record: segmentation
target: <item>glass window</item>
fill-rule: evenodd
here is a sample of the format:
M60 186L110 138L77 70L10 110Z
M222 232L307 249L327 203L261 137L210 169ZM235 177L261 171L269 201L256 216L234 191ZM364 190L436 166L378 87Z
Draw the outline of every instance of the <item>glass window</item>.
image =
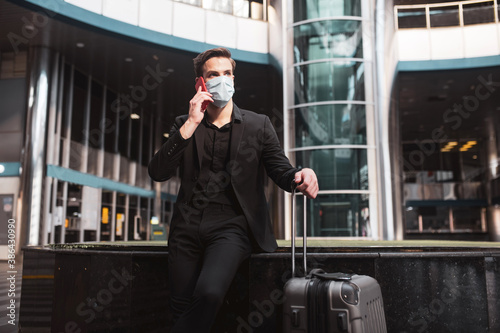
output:
M68 183L68 189L66 217L65 220L66 228L65 243L79 242L80 226L81 222L82 194L82 186L76 184Z
M102 112L103 96L103 88L100 84L93 80L92 79L91 90L91 106L90 110L89 131L89 146L95 148L100 148L103 141L103 132L101 129Z
M63 104L62 121L62 125L61 136L66 139L66 131L64 126L68 121L69 114L71 111L71 106L69 102L71 83L71 73L72 69L71 66L65 63L64 68L64 76L63 80L65 80L61 83L63 86Z
M310 19L339 16L361 16L361 0L319 0L315 1L305 0L297 0L293 2L294 22L297 22Z
M111 239L112 210L113 194L111 191L102 189L101 204L101 241L105 241Z
M364 62L344 60L336 60L332 61L302 65L294 67L295 91L295 104L299 104L325 101L342 100L359 100L363 101L365 99L364 88Z
M235 16L244 17L249 17L250 9L250 2L247 0L234 0L233 3L234 8L233 9L233 13Z
M212 10L225 13L232 14L233 11L232 0L203 0L202 2L203 8Z
M320 105L297 108L291 111L295 126L295 147L302 147L324 145L353 144L358 144L362 145L366 144L366 111L364 105L348 104L334 104L332 105Z
M115 239L118 240L124 240L125 238L124 236L126 231L125 230L125 219L127 215L126 206L126 195L122 193L117 193L116 210L116 219L115 223L116 223L115 235Z
M118 99L117 95L109 90L107 90L106 103L106 109L105 124L101 125L104 130L105 134L104 140L105 146L105 151L112 153L117 153L118 151L117 142L115 138L118 129L117 118L118 120L117 113L119 113L119 108Z
M369 205L368 196L359 194L334 194L330 195L320 195L314 200L307 199L306 207L308 220L307 223L308 228L307 232L308 236L315 237L371 237L371 231ZM297 235L303 236L303 212L304 200L303 196L296 196L297 203L296 207L297 211Z
M175 1L184 3L197 6L201 6L201 0L173 0Z
M118 147L120 155L126 157L130 157L130 136L129 138L130 131L131 121L129 113L124 113L120 112L119 126L118 131L119 132Z
M426 21L426 15L425 8L418 8L404 9L400 8L397 13L398 19L398 29L411 28L427 28Z
M151 124L150 119L150 113L146 112L142 115L144 116L142 138L142 165L148 166L149 162L152 157L153 151L153 137L151 134L153 130L150 125Z
M368 184L365 180L367 172L367 149L343 149L313 150L295 152L296 156L296 164L305 167L309 167L316 171L321 190L368 190Z
M430 26L433 27L460 26L459 15L459 10L458 6L447 6L445 7L438 7L430 8L429 12L430 22Z
M72 114L71 133L71 140L82 144L84 139L83 132L84 116L86 101L88 81L87 77L83 74L75 70L74 73L74 82Z
M482 219L486 208L480 207L473 207L453 207L453 215L454 225L455 231L466 231L471 232L478 231L482 231Z
M497 17L500 17L500 0L496 0L497 6Z
M336 20L332 21L320 21L294 27L295 63L313 60L343 57L352 58L363 58L362 45L362 26L360 21L348 20Z
M464 25L478 24L495 22L495 19L493 2L484 2L480 3L464 4L463 7L463 15Z

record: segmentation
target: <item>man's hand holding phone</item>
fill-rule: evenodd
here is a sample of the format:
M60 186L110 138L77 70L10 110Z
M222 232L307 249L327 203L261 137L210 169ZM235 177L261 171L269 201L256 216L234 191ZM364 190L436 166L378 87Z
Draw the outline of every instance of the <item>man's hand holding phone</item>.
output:
M188 119L185 124L181 127L180 131L183 138L186 139L192 136L197 127L201 122L204 116L204 113L209 103L213 102L212 95L207 91L203 77L199 76L197 79L195 87L197 92L190 102L189 115Z
M202 76L199 76L197 80L195 86L195 90L196 88L197 92L200 92L200 88L202 92L207 92L207 88L206 87L205 82ZM209 103L214 101L211 98L210 100L206 100L203 102L201 107L202 111L206 110L206 107L207 109ZM208 95L211 96L211 94Z

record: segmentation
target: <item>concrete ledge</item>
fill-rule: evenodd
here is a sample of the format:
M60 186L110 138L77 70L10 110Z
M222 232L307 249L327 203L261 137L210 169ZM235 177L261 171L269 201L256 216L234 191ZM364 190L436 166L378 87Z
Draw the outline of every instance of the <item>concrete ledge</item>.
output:
M74 244L25 248L20 316L20 327L23 332L83 332L99 331L114 332L166 332L169 326L168 291L166 279L168 250L165 242ZM319 267L331 272L339 271L370 275L376 278L381 285L389 332L500 332L500 247L498 243L448 242L377 242L332 240L329 246L316 246L319 242L324 245L324 240L310 240L308 250L308 268ZM270 332L281 332L282 320L283 285L291 276L290 247L282 246L275 253L255 254L243 265L232 284L213 332ZM297 253L298 270L302 270L301 253Z

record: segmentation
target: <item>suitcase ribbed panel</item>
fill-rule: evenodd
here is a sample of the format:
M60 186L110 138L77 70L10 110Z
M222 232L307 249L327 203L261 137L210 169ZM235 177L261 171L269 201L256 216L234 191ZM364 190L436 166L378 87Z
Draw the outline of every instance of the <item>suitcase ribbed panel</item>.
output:
M382 297L378 297L368 302L367 303L367 316L365 324L365 333L386 333L387 331L384 311Z

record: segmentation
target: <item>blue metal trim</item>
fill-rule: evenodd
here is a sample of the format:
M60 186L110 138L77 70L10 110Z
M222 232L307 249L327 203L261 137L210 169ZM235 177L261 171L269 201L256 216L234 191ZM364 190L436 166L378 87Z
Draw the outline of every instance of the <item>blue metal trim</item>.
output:
M443 70L478 68L487 67L500 66L500 55L491 56L470 58L453 59L435 60L413 61L399 61L397 67L397 72L418 71Z
M99 177L94 175L84 173L74 170L53 165L47 165L47 176L55 178L64 181L86 186L120 192L125 194L134 195L151 198L155 198L155 192L151 190L147 190L142 188L122 183L111 180L111 179Z
M405 207L422 207L441 206L460 207L464 207L479 206L484 207L488 206L487 200L481 199L468 199L466 200L410 200L405 203Z
M37 6L79 22L97 27L114 33L131 37L140 40L176 49L190 52L199 53L211 48L221 46L191 40L170 35L158 32L123 22L89 11L68 3L63 0L25 0L24 2ZM234 59L251 63L268 65L271 62L268 53L261 53L228 48L231 52ZM51 17L55 15L48 15Z
M0 173L0 177L15 177L20 176L20 172L21 164L18 162L0 162L0 166L1 164L5 168L3 173Z

